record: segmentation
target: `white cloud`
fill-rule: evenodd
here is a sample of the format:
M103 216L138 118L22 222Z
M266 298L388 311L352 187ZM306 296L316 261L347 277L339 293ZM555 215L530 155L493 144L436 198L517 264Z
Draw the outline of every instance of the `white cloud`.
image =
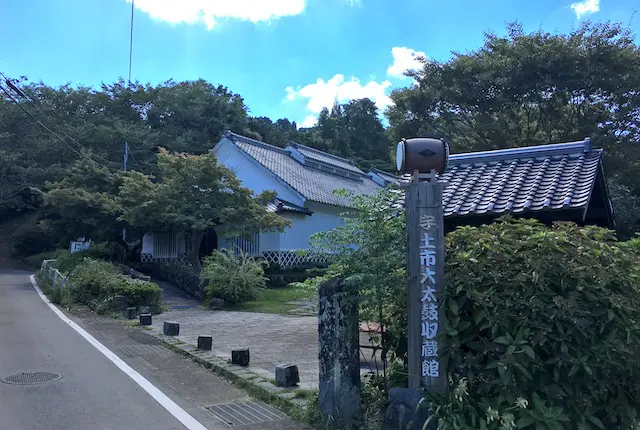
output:
M299 127L304 128L309 128L315 126L317 123L318 118L317 115L312 115L305 117L305 118L299 126Z
M386 93L391 86L391 82L387 81L379 83L374 81L370 81L363 86L360 80L354 77L347 81L343 74L336 74L330 79L326 81L320 78L314 83L295 89L288 87L285 89L287 93L286 100L291 101L298 99L308 99L306 109L314 113L320 113L323 108L331 108L336 100L341 103L344 103L354 99L368 98L375 102L379 109L384 109L392 103L391 99Z
M404 74L406 71L418 69L422 68L421 58L426 58L426 53L405 47L393 47L391 51L393 58L393 63L388 67L387 72L388 75L394 77L405 77Z
M570 7L574 10L577 18L580 19L583 15L588 14L597 13L600 9L600 0L584 0L584 1L572 3Z
M318 115L324 108L331 109L335 102L345 103L355 99L370 98L382 112L393 103L389 95L393 85L389 80L377 81L370 74L370 79L366 84L355 76L347 80L343 74L336 74L326 81L320 77L313 83L295 88L289 85L285 89L286 95L284 101L291 102L297 100L306 100L306 109L307 116L299 122L301 127L310 127L316 124ZM403 73L409 70L422 68L421 58L426 58L426 53L405 47L394 47L391 51L393 59L392 63L387 70L387 75L391 77L404 77ZM307 115L312 112L314 115Z
M286 99L289 101L291 101L295 100L296 95L296 91L290 86L289 86L285 88L285 90L287 93Z
M174 24L182 23L191 24L203 23L211 30L221 19L234 19L254 22L268 22L281 17L297 15L301 14L305 8L305 0L135 0L135 7L150 16L154 19ZM125 0L130 4L132 0Z

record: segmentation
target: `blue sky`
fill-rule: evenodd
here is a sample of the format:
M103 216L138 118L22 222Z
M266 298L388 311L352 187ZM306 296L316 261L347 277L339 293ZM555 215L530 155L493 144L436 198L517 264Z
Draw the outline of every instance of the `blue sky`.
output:
M335 99L345 102L352 98L370 97L383 109L390 101L388 96L392 89L411 84L400 73L414 64L412 54L417 52L437 60L447 60L453 51L468 51L481 46L485 30L503 33L505 22L519 20L527 31L541 29L566 33L585 20L630 22L636 35L640 34L640 16L633 16L635 0L540 0L534 1L494 0L295 0L136 0L132 80L156 83L169 79L188 80L200 78L225 85L243 96L253 115L268 116L274 119L284 117L310 125L322 107L331 105ZM0 70L11 77L25 76L52 85L70 84L94 86L128 76L130 0L0 0Z

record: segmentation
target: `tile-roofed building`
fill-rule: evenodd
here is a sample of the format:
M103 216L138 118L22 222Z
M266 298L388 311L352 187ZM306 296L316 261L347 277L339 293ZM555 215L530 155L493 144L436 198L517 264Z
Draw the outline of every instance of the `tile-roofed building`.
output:
M223 138L231 140L241 150L283 182L305 200L341 207L350 207L350 201L348 197L336 195L334 191L343 189L356 195L369 194L381 187L377 183L347 160L309 147L293 143L281 148L230 132L226 132Z
M592 148L590 138L584 141L450 155L448 169L437 179L446 183L443 195L443 202L447 231L461 225L476 225L489 222L504 214L534 217L544 222L567 221L613 227L613 214L602 166L602 150ZM278 199L268 204L267 210L277 213L291 223L283 232L260 231L255 233L253 239L218 238L215 231L207 233L202 252L204 256L216 248L239 248L253 255L260 255L279 266L289 266L307 261L305 256L296 251L311 249L310 238L316 233L330 230L342 224L341 214L349 209L349 198L335 194L336 190L345 189L355 195L368 195L387 186L401 185L407 179L376 169L365 173L348 160L292 142L281 148L227 131L214 149L219 161L233 171L243 184L257 194L266 191L275 191ZM142 259L148 261L177 257L185 247L180 236L172 237L147 233L143 239Z
M444 216L454 218L454 224L465 224L473 217L488 218L508 213L534 216L543 220L564 220L613 227L613 215L602 167L602 149L593 149L589 138L582 141L450 155L448 169L437 179L446 183L443 195Z

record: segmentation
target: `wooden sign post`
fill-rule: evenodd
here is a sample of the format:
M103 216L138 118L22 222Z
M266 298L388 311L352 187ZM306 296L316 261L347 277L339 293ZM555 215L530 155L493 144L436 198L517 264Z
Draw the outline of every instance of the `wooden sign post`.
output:
M411 168L412 180L406 187L406 218L409 242L408 247L409 296L408 311L408 358L409 388L418 389L425 389L431 392L442 392L446 387L447 380L445 370L441 364L438 336L442 326L440 293L443 287L444 269L444 226L442 200L443 184L437 181L436 173L441 173L446 169L448 154L448 146L444 142L433 139L411 139L400 142L398 146L398 170L406 173Z

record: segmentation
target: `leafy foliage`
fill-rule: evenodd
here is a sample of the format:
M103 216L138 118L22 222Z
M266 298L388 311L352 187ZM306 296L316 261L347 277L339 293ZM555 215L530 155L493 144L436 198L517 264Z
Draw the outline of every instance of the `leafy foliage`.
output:
M334 260L325 277L338 274L344 278L347 285L358 289L361 318L365 321L377 321L386 329L386 335L382 342L383 357L389 351L402 360L406 360L406 331L407 317L406 312L407 294L405 286L406 272L404 265L406 250L406 239L404 219L398 212L390 208L399 196L397 190L387 189L370 196L352 196L353 209L343 217L344 224L330 231L317 233L312 239L313 245L333 256Z
M120 219L141 230L154 231L175 231L192 232L192 246L189 252L189 261L197 271L200 267L199 250L203 235L209 228L214 228L219 236L248 236L260 229L282 229L289 224L285 219L266 210L266 203L275 198L275 192L265 192L255 197L250 189L243 187L232 171L222 164L217 163L216 155L212 152L202 155L172 154L162 149L158 157L158 166L162 180L154 181L152 177L138 172L132 172L125 177L117 198L121 213Z
M55 250L57 242L56 234L50 227L43 223L36 221L30 220L18 228L12 236L13 248L13 252L16 256L23 257L40 253Z
M442 311L446 314L441 340L450 374L455 380L467 379L470 399L476 408L463 408L458 416L472 428L484 417L486 406L500 412L512 407L519 397L529 400L533 407L518 411L517 429L544 424L549 428L567 429L628 428L636 416L640 390L640 367L635 359L640 353L640 328L637 323L640 313L640 269L638 255L626 249L634 244L619 244L610 231L594 227L580 228L572 224L561 224L548 228L535 221L506 219L501 222L479 228L461 227L447 236L446 271L446 287L442 296Z
M236 304L255 299L260 291L265 288L267 279L264 275L264 268L262 263L242 252L238 255L229 250L215 251L212 255L205 258L201 275L202 279L207 283L207 298L218 297L231 304Z
M25 258L25 262L27 263L29 267L36 269L40 269L43 261L56 259L64 257L69 252L66 250L61 250L59 249L57 250L48 251L37 254L30 255L29 257Z
M153 312L159 312L162 308L161 289L154 283L132 278L123 274L120 268L108 262L86 258L70 270L68 278L71 284L71 297L74 302L83 303L98 311L105 311L110 300L116 295L122 295L126 297L129 306L149 306Z
M92 259L109 261L113 259L114 255L112 247L107 244L92 244L89 249L72 253L66 250L56 258L55 266L61 273L66 274L70 273L72 269L73 269L80 264L87 258Z
M120 211L115 199L122 181L122 174L111 170L99 164L91 158L91 154L86 153L71 166L68 172L61 180L46 186L46 190L42 224L57 234L58 243L65 246L71 241L81 237L91 238L94 242L108 240L121 242L126 249L126 244L120 239L122 230L125 225L117 220Z
M640 314L640 238L620 243L611 231L595 227L581 227L568 223L560 223L549 228L534 220L504 218L493 224L480 227L460 227L446 236L445 287L440 301L445 323L440 332L442 364L455 384L463 384L467 396L455 395L455 386L443 396L429 395L445 429L510 428L504 422L513 422L514 428L592 429L601 428L628 428L636 416L640 392L640 367L634 357L640 354L638 321ZM403 215L393 206L394 190L387 190L375 196L356 199L356 209L341 227L316 237L318 245L337 253L327 275L345 277L360 291L363 321L380 321L387 326L387 347L396 358L406 358L406 256L406 244Z

